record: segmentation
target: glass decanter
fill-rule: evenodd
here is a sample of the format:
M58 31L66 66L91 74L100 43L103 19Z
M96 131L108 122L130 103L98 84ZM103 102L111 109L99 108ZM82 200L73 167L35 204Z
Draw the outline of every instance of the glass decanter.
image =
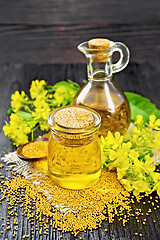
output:
M126 67L129 61L129 51L127 47L122 43L109 41L109 47L105 48L95 48L93 49L89 48L88 42L81 43L77 48L84 54L88 60L87 66L88 74L88 81L79 91L76 95L72 103L87 106L96 110L101 116L101 126L98 132L98 135L106 136L108 131L114 132L118 131L122 134L124 134L128 127L130 122L130 109L128 101L123 92L119 88L112 80L112 74L122 70ZM112 62L112 57L114 52L118 51L120 55L118 62L114 64Z

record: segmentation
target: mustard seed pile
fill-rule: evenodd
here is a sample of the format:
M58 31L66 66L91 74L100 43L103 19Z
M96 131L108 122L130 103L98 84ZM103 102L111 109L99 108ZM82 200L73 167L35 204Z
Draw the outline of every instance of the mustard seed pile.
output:
M92 113L87 110L82 108L73 107L69 108L63 109L55 113L55 118L54 116L55 121L59 126L72 129L80 129L88 127L93 123L94 119L94 117Z
M53 228L60 229L64 232L70 231L75 235L79 232L88 228L89 230L95 229L101 226L103 220L108 219L109 223L113 222L116 211L120 217L125 209L129 217L131 209L129 205L130 201L129 199L130 195L127 191L125 191L119 182L116 177L116 173L107 171L103 171L100 180L93 187L83 190L72 190L64 189L53 184L49 177L39 178L38 177L27 180L19 175L13 177L11 181L2 181L0 189L4 196L7 194L10 200L8 203L12 209L19 201L24 207L23 215L27 217L28 221L32 221L34 216L32 210L32 201L36 206L36 218L43 222L42 219L42 215L51 218L50 222ZM22 193L20 195L20 189L23 189ZM108 217L105 216L107 212ZM119 213L117 212L119 207Z
M13 224L16 226L17 208L18 203L23 210L22 215L26 216L28 220L31 224L34 224L34 218L38 219L40 223L40 229L36 228L40 235L49 233L49 229L48 224L54 228L62 231L62 233L70 231L76 236L80 231L84 231L87 229L91 230L96 229L101 226L103 220L107 220L111 224L114 220L115 216L117 216L119 221L122 221L124 226L130 217L135 216L138 224L139 220L139 217L143 216L143 211L137 207L133 213L131 205L135 200L139 202L141 200L140 196L136 199L129 194L122 186L117 179L115 172L105 171L103 170L100 180L93 186L87 189L81 190L70 190L61 188L54 184L48 176L41 177L35 176L28 180L12 171L13 176L11 179L1 176L0 191L0 197L1 195L0 204L6 197L8 200L8 218L11 216L15 217ZM151 202L154 209L159 208L158 201L156 202ZM6 230L10 230L10 226L8 223ZM143 224L144 226L146 224L146 220L144 217ZM15 230L12 235L16 236L17 231ZM135 234L140 236L143 234L135 232ZM150 213L152 209L149 209L146 215ZM35 206L35 211L34 213L33 206Z
M26 157L31 158L39 158L47 156L48 142L46 141L34 141L36 142L31 142L24 146L22 150L22 154Z

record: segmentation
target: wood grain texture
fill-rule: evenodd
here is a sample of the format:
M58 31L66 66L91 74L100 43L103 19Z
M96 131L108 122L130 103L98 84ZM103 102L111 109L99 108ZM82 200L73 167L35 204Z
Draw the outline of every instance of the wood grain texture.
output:
M60 231L54 231L48 224L49 230L49 234L40 236L38 231L34 228L37 224L39 229L39 223L35 217L33 226L28 222L26 217L22 216L22 209L18 203L17 210L18 215L15 219L19 222L17 226L18 230L15 238L12 237L13 231L13 221L14 217L10 216L11 229L6 231L6 224L8 212L8 204L6 199L0 205L0 239L5 240L6 237L9 240L22 240L23 235L30 235L27 239L32 240L79 240L80 236L84 240L149 240L153 239L155 240L159 240L160 236L160 208L155 209L149 202L149 197L144 200L148 204L139 203L135 203L132 205L132 209L141 208L144 215L139 217L140 221L136 221L135 217L131 218L125 226L116 219L112 225L107 222L103 222L102 227L92 232L88 230L80 233L75 237L69 233L62 234ZM86 64L71 64L67 65L57 64L54 65L50 64L43 65L33 64L4 64L0 66L0 103L0 153L6 152L7 153L14 150L12 143L3 135L2 127L8 118L6 112L9 107L11 94L16 90L23 90L27 92L32 79L45 79L49 84L53 84L61 80L70 79L82 84L82 80L86 78ZM158 81L160 74L160 61L155 61L152 63L148 62L140 63L130 63L126 69L119 73L114 75L114 81L120 86L122 90L135 92L149 98L160 108L160 104L159 102L160 96L159 92L160 86L160 81ZM6 171L7 166L5 164L5 168L0 169L0 173L5 176L11 175L11 171ZM145 214L149 208L152 208L152 212L148 215ZM142 236L136 236L134 232L142 233ZM143 224L144 217L146 220L146 225ZM33 228L33 235L31 232L31 228ZM106 233L105 229L109 229ZM153 193L153 198L156 196ZM159 206L160 202L157 203Z
M131 61L150 60L160 60L160 46L159 42L160 32L159 24L143 25L128 25L130 24L119 25L95 24L91 25L49 26L30 26L22 25L0 26L0 63L36 63L40 64L51 63L86 63L86 58L77 49L78 44L89 39L99 37L109 38L114 41L122 42L126 44L130 50L131 54Z
M100 23L105 22L109 24L112 23L119 23L119 24L127 22L128 23L154 23L159 23L160 19L158 9L160 9L160 1L156 0L148 1L150 0L142 1L136 0L132 1L122 0L121 1L117 0L107 1L109 0L94 0L90 1L82 0L62 0L58 1L54 0L33 0L35 1L29 0L27 1L23 0L19 1L15 0L1 0L0 3L1 8L0 21L3 24L38 24L42 25L63 24L69 24L73 23L75 24L96 23Z
M160 22L160 0L149 1L139 0L132 1L122 0L114 0L110 1L104 0L95 0L89 1L81 0L45 0L29 0L27 1L23 0L19 1L15 0L0 0L0 63L36 63L40 64L51 63L84 63L87 59L76 49L78 44L89 39L97 37L103 37L108 38L114 41L124 42L129 48L131 52L131 61L152 60L160 60L160 43L159 45L160 30L159 26Z

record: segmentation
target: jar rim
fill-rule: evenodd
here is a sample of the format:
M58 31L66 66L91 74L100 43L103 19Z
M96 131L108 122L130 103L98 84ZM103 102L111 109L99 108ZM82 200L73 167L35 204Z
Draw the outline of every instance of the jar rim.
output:
M48 123L50 127L50 129L54 132L68 134L74 134L74 135L78 134L87 135L95 132L100 128L101 122L101 116L93 109L85 106L75 105L68 105L70 106L66 106L57 108L50 113L48 117ZM67 109L65 108L79 108L84 109L88 111L92 114L94 118L93 122L90 126L83 128L80 129L68 128L58 125L55 121L54 117L57 112L63 109Z

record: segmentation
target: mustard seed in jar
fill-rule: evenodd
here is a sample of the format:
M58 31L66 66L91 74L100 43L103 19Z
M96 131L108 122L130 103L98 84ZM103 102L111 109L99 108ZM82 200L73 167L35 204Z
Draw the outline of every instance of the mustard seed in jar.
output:
M82 189L88 187L93 184L99 179L101 172L101 164L99 140L97 134L97 132L100 126L101 119L99 114L95 111L89 108L80 106L68 106L59 108L54 111L49 115L48 120L52 133L49 140L48 147L48 168L50 176L54 182L62 187L70 189Z

